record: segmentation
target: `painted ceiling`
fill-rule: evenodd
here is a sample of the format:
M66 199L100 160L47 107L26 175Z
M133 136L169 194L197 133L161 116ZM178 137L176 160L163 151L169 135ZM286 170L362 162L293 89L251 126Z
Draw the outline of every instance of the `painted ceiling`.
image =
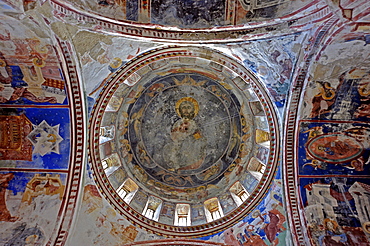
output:
M200 1L150 0L125 1L121 0L57 0L29 1L1 0L0 5L0 224L0 245L321 245L369 245L370 241L370 145L369 109L370 63L370 2L363 0L312 1L258 0L204 0Z

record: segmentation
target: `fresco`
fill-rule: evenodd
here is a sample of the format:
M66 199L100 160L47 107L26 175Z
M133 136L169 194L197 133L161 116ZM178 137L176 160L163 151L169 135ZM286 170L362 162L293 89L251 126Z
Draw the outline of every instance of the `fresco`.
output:
M1 209L0 218L2 229L0 236L0 243L3 245L25 245L28 243L33 243L41 245L45 243L52 235L55 224L60 207L64 192L66 175L65 173L35 173L18 171L16 172L6 172L0 171L1 190L0 197L0 205Z
M108 39L104 35L96 34L91 34L90 39L95 41L85 45L84 39L85 40L84 32L79 32L73 37L79 42L84 42L84 47L76 47L83 67L82 72L83 79L88 97L91 101L91 104L96 99L105 83L108 76L118 70L122 66L134 57L146 50L156 46L159 44L142 41L143 40L137 41L127 40L123 38L115 37ZM122 49L122 47L129 47L126 49Z
M310 238L310 244L315 245L368 245L370 241L370 234L368 229L369 219L368 209L369 199L367 193L369 189L370 154L369 145L369 97L368 88L370 84L370 73L368 61L369 50L366 46L366 35L362 32L348 34L344 31L317 57L318 61L310 75L303 101L301 119L298 124L297 143L297 181L300 185L300 197ZM339 43L342 44L342 48L337 50Z
M303 175L308 173L321 175L328 174L338 174L365 175L369 173L369 135L368 123L364 122L326 121L301 121L300 126L300 139L301 143L298 151L299 167L299 173Z
M14 128L11 124L7 124L6 121L2 121L4 125L4 129L13 129L13 134L20 134L21 128L28 131L22 133L22 138L16 138L20 140L15 141L15 135L9 135L3 134L3 145L1 150L0 165L2 167L45 169L64 169L68 168L69 156L69 118L70 113L67 107L66 109L59 108L54 109L46 108L30 108L2 108L2 114L1 118L17 124L18 128ZM13 142L11 146L7 146L9 142ZM18 124L22 121L22 125Z
M207 245L293 245L296 235L290 231L284 200L294 203L291 196L284 197L282 168L266 180L261 174L265 168L275 171L271 159L280 159L279 166L286 165L284 158L271 153L280 151L277 146L268 145L279 138L270 131L275 123L283 127L291 112L297 121L291 130L296 134L291 145L287 142L281 143L295 149L293 162L298 165L287 171L297 171L295 186L302 223L297 229L307 231L306 243L314 245L366 245L370 244L369 189L369 73L369 2L364 0L355 1L217 0L208 1L148 0L69 0L32 1L0 0L0 228L0 245L145 245L147 240L154 244L164 239L153 231L143 229L143 224L154 225L155 221L144 217L141 213L155 194L174 199L162 204L159 222L163 230L174 223L173 219L176 213L176 199L193 202L190 211L192 225ZM89 151L100 154L101 162L94 172L103 172L102 179L109 184L101 189L92 173L92 164L85 154L86 120L95 119L90 113L94 104L101 96L110 98L101 102L106 114L97 116L99 128L90 135L98 147ZM188 52L191 48L183 46L182 57L163 56L156 62L145 55L169 43L173 44L184 43L201 44L215 49L202 55ZM212 226L230 223L227 216L212 224L207 222L204 199L212 199L221 186L222 192L217 198L224 214L239 213L243 215L216 233ZM272 183L244 215L229 189L237 180L249 195L264 183ZM104 90L112 84L113 75L134 60L143 58L145 65L128 69L129 77L122 80L116 94L107 96ZM107 196L119 196L117 191L128 178L139 180L147 186L130 195L131 203L124 199L108 201ZM308 80L303 94L299 94L300 112L288 109L289 96L303 85L302 77ZM127 219L120 210L114 210L116 202L125 210L131 205L138 220ZM249 77L244 68L259 79L261 88L240 81ZM265 111L266 104L280 111L279 121ZM239 88L247 100L242 104L229 85ZM179 227L171 236L184 236L186 229ZM140 88L138 81L145 79L151 82ZM133 164L129 174L124 168L126 162ZM199 240L189 240L189 244L200 245ZM306 66L311 69L307 74L300 72ZM187 242L185 238L171 241ZM230 62L230 56L239 61ZM240 181L235 177L244 174Z
M276 152L269 150L275 143L275 121L263 95L251 79L246 82L247 76L228 73L218 59L227 59L213 50L212 60L206 55L209 50L201 48L188 48L189 57L180 52L184 48L167 46L154 49L136 57L121 67L106 80L110 83L105 85L94 107L91 115L93 128L97 132L90 139L90 148L94 149L91 160L91 165L100 191L115 201L114 208L126 215L136 214L129 221L141 218L160 235L168 235L160 229L177 230L177 221L178 205L187 207L186 215L190 222L183 230L190 234L197 226L209 223L219 223L209 212L212 206L221 218L235 214L239 206L246 206L252 203L261 188L267 189L267 177L272 171L276 160L272 156ZM142 56L150 56L153 62L141 64ZM146 215L149 206L153 216ZM206 63L207 67L199 66ZM230 189L235 184L236 189ZM247 199L251 201L242 203ZM127 74L126 69L131 69Z
M215 184L214 179L226 170L237 155L240 143L230 141L234 137L242 135L239 112L241 111L240 105L236 104L236 97L219 84L206 77L195 74L176 74L162 78L148 85L144 85L149 90L138 92L143 96L138 96L135 102L128 110L128 118L137 118L141 125L134 122L123 132L128 132L128 136L124 135L128 139L136 158L131 165L139 164L148 173L157 180L176 187L194 187L210 183ZM219 92L220 97L211 92Z
M366 121L369 117L369 112L368 108L370 97L369 89L370 73L367 69L354 69L340 75L336 80L330 81L315 81L316 85L316 93L310 102L311 106L310 118L343 120L347 119L364 120Z
M370 188L368 179L364 178L355 178L343 176L329 177L316 177L313 176L305 178L300 178L301 186L302 201L304 204L308 227L311 238L313 244L318 245L330 245L335 243L338 245L369 245L368 231L367 224L368 226L369 217L367 213L369 204L369 198L366 194Z
M96 186L92 183L89 183L84 186L81 209L75 226L81 228L72 234L70 239L73 244L84 245L88 244L95 245L107 244L112 245L117 245L128 244L137 241L144 241L162 238L156 235L148 233L142 229L137 228L130 223L123 217L118 214L101 196ZM92 226L85 226L87 225L94 225Z
M156 24L164 26L175 26L181 28L210 28L216 26L225 26L239 24L244 24L248 22L277 18L289 13L305 5L305 1L295 1L293 6L291 1L283 0L252 0L248 1L242 0L235 1L225 0L199 1L191 0L186 2L175 0L144 0L126 1L98 0L93 2L84 0L70 0L69 2L78 7L98 14L109 18L144 23Z
M233 56L242 61L245 67L246 67L258 77L266 86L271 94L276 106L281 110L286 105L287 97L289 90L295 65L300 54L300 48L305 35L301 34L296 34L265 40L251 41L240 43L236 45L230 44L228 47ZM260 52L262 50L265 52Z
M241 245L245 246L260 245L289 245L290 239L288 235L289 230L288 229L287 220L282 201L283 201L282 188L282 181L279 177L280 175L278 174L263 202L260 204L253 210L241 221L233 227L224 231L224 232L208 237L203 238L201 239L217 242L221 242L227 245L239 246Z
M168 25L175 25L181 27L190 27L194 28L214 26L220 26L224 25L225 19L225 4L226 4L224 0L206 1L188 1L186 2L174 0L152 0L151 3L151 22L155 24ZM203 10L207 9L207 11Z
M70 157L70 126L71 118L70 103L67 97L68 89L60 66L60 62L50 39L38 32L42 38L19 21L2 16L2 24L0 28L0 160L0 223L1 227L0 240L0 245L45 245L49 239L54 237L54 231L58 224L58 215L62 209L67 181ZM17 11L8 6L7 11ZM14 31L14 25L17 25L17 31Z

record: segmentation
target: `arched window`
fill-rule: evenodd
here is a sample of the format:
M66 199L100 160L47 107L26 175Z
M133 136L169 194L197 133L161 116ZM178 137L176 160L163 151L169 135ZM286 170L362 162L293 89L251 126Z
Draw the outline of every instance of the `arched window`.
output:
M100 134L99 143L101 144L111 140L115 138L115 127L114 125L110 125L108 126L104 126L100 127Z
M255 139L257 144L258 144L267 148L270 148L270 133L266 131L260 129L256 129Z
M156 197L152 196L150 196L144 209L142 214L146 217L153 220L158 221L160 212L162 205L162 200Z
M247 191L239 181L238 181L231 187L230 188L230 192L234 200L237 205L238 206L239 206L249 197L249 193Z
M248 171L259 180L261 179L264 172L265 172L266 166L266 165L257 159L258 158L252 157L249 162L247 168Z
M127 203L129 204L139 188L137 184L129 178L123 182L123 183L117 190L118 195Z
M207 219L207 222L210 222L218 219L224 216L222 209L217 198L213 198L206 200L204 203L206 219Z
M174 225L177 226L189 226L191 225L190 206L189 204L177 204L176 207Z
M109 156L109 157L102 160L102 166L104 170L106 170L110 168L111 167L119 167L121 165L118 154L117 153L113 153L113 154Z

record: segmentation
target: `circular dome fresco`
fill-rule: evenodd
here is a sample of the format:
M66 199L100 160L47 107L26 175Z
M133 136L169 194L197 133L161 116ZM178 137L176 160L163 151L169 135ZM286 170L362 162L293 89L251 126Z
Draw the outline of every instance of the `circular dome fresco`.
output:
M138 56L115 71L108 79L93 109L91 120L89 152L96 182L105 197L117 211L135 224L160 235L172 237L200 237L220 231L234 224L246 215L265 194L273 177L276 166L279 141L276 116L271 102L262 85L241 64L220 52L201 47L190 47L173 46L156 49Z

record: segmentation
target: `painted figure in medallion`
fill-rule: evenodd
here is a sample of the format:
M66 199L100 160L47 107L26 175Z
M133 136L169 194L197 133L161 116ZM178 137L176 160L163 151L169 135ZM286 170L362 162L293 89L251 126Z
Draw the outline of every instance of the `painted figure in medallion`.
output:
M176 112L181 118L172 125L170 137L172 141L165 145L163 152L164 159L168 161L171 171L184 170L190 170L199 168L203 163L205 156L205 152L206 142L199 129L195 121L193 120L196 116L199 110L199 104L193 97L184 97L176 102Z

